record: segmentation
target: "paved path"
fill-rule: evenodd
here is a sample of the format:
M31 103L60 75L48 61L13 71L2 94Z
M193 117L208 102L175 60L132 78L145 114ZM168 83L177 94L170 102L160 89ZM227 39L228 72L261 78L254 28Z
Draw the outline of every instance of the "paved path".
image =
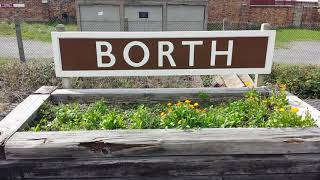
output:
M320 64L320 44L319 40L314 42L294 42L290 44L289 45L287 49L276 49L274 55L274 62L280 63L293 64Z
M53 57L52 52L51 43L31 40L24 40L25 55L27 59L34 58L49 58ZM13 58L19 58L19 56L16 38L8 37L0 37L0 57Z
M281 63L285 63L290 64L288 63L301 64L320 64L320 42L319 41L315 42L297 42L291 43L287 49L276 49L274 56L274 62ZM49 58L53 57L52 52L51 43L31 40L25 40L24 43L25 50L25 54L27 59L32 58ZM15 58L19 58L18 52L17 43L15 38L5 37L0 37L0 57Z

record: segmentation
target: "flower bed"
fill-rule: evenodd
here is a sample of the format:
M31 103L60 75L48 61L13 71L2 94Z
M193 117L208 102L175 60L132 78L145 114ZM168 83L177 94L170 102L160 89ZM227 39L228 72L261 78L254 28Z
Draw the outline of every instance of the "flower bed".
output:
M199 94L205 102L202 104L196 101L187 100L174 102L152 104L114 105L107 104L107 101L102 100L89 104L81 104L77 103L56 105L47 103L41 108L36 121L31 124L30 130L35 131L55 131L78 130L120 129L156 129L179 128L185 129L192 128L236 128L240 127L251 128L276 128L293 127L297 128L314 127L316 126L315 122L310 115L303 117L296 114L299 110L297 107L291 107L287 101L285 92L283 89L278 92L273 92L271 96L264 96L255 90L248 91L244 97L238 100L217 104L206 103L206 93Z
M263 87L255 89L243 88L195 88L161 89L56 89L56 87L42 87L32 94L21 103L4 119L0 123L0 158L5 159L4 165L0 165L0 179L27 177L31 179L35 178L70 179L70 173L74 179L114 178L153 179L147 175L156 175L164 179L174 179L178 176L190 179L200 179L224 178L226 174L231 174L230 179L239 178L239 174L243 174L244 179L250 176L266 178L281 179L285 176L311 179L320 175L319 167L320 141L320 129L314 126L319 125L320 112L291 94L287 94L284 90L271 92L268 88ZM41 132L24 131L27 124L27 129ZM292 128L268 128L270 127L294 127ZM262 177L261 172L265 173Z

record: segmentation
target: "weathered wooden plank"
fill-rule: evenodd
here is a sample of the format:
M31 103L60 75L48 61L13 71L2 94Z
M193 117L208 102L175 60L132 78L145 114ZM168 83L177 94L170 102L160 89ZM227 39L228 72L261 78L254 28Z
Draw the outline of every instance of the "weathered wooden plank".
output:
M1 121L0 122L0 146L2 145L3 146L6 140L20 128L28 122L28 120L32 119L41 105L43 104L43 102L47 100L50 96L49 94L40 94L36 95L31 95L28 97L13 110Z
M242 82L237 75L233 74L235 75L225 75L221 76L223 80L225 83L226 87L233 88L238 88L245 87L245 86Z
M103 158L97 159L81 159L25 160L13 161L9 160L4 163L0 163L0 176L7 177L7 176L30 179L37 178L49 179L54 178L58 179L99 178L140 179L158 178L159 179L171 179L185 177L190 177L187 179L197 179L199 176L202 179L232 179L239 180L239 177L254 179L278 179L280 178L287 179L291 178L295 180L304 177L304 179L314 179L320 172L320 154L300 154L298 155L236 155L232 156L228 155L218 156L177 156L155 157L132 157L107 159Z
M53 102L61 103L68 102L76 101L81 102L93 102L102 98L106 99L110 103L153 103L173 101L188 99L196 100L201 102L204 101L199 95L201 93L205 93L209 96L206 99L206 101L211 103L240 98L243 97L244 93L249 91L251 89L245 88L157 88L153 89L58 89L53 92L51 97ZM266 94L271 93L269 89L263 87L257 89L260 93Z
M5 149L6 159L62 158L67 157L77 158L88 157L120 157L125 156L129 157L134 156L160 156L183 155L210 155L233 154L275 154L320 153L320 128L302 129L272 129L236 128L234 129L212 129L190 130L187 131L171 129L165 130L124 130L102 131L85 131L63 132L17 132L6 144Z
M220 77L222 76L214 76L213 78L211 87L221 87L219 88L223 87L226 87L224 82L222 78Z
M57 86L43 86L41 87L32 94L50 94L58 88Z
M254 87L254 82L248 74L240 74L242 75L238 75L238 76L245 86L252 88Z
M286 97L289 103L292 107L295 107L299 109L300 110L296 113L299 115L303 117L307 116L305 115L310 115L316 122L317 126L320 127L320 111L313 107L296 96L292 95L293 94L288 93L287 97Z

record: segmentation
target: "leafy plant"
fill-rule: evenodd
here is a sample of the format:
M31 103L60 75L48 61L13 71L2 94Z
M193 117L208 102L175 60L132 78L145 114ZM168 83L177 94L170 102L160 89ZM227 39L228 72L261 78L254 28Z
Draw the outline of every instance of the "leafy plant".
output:
M273 69L271 74L267 76L266 81L267 82L272 84L285 85L290 92L302 98L320 98L320 66L318 65L291 65L277 64L273 66Z
M179 128L183 129L194 128L236 128L240 127L257 128L271 128L300 127L302 128L315 126L315 122L309 114L304 117L297 115L299 108L290 106L287 101L284 87L280 87L279 91L275 91L269 96L262 95L255 90L252 90L245 94L244 98L234 101L222 104L216 105L201 104L190 100L180 101L174 103L170 102L165 105L161 104L151 105L135 105L124 108L114 105L108 105L105 101L101 100L89 105L71 104L62 104L57 106L52 104L45 104L40 110L37 120L30 125L32 131L76 130L113 129L143 129L166 128Z

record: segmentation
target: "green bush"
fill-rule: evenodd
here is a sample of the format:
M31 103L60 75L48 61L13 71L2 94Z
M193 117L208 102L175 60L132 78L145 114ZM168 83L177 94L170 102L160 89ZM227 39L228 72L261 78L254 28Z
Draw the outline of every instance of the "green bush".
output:
M277 64L273 66L272 73L266 77L266 82L273 84L282 84L287 86L288 91L302 98L316 98L320 99L320 66L314 65L293 65Z
M182 102L164 104L148 105L137 105L122 107L113 105L107 105L105 101L99 101L90 105L70 104L62 104L58 105L46 104L41 108L36 121L30 124L31 130L36 131L79 130L112 129L143 129L166 128L179 128L183 129L194 128L236 128L240 127L255 128L282 128L287 127L302 128L315 126L315 121L308 115L304 118L295 114L300 110L289 105L284 91L274 92L270 97L263 96L256 91L252 90L246 94L244 98L239 100L217 105L201 105L197 102L191 102L189 99Z

